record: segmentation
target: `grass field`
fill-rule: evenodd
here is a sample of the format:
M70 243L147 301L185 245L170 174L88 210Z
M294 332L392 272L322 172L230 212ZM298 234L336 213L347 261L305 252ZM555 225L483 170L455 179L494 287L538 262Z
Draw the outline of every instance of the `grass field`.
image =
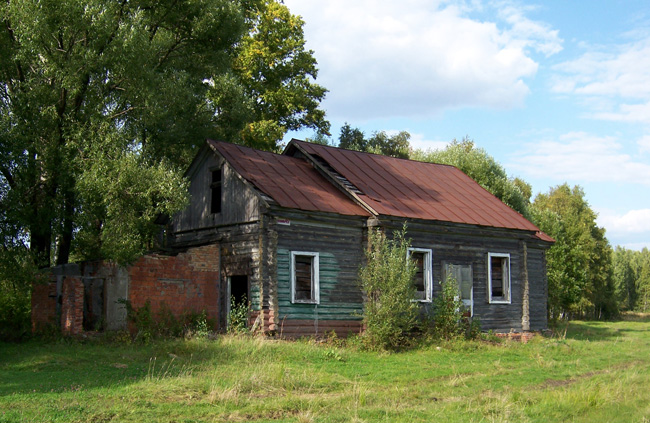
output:
M85 343L68 340L51 343L0 344L0 422L363 422L431 422L650 422L650 320L615 322L577 322L570 324L565 338L537 338L528 344L465 342L440 344L398 354L384 354L309 342L286 342L225 336L216 340L166 341L143 345L124 345L95 341Z

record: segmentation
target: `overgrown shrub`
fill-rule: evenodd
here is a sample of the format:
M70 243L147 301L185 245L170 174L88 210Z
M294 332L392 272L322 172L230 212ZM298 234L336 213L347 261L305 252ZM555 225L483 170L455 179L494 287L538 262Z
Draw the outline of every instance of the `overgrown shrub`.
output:
M127 312L127 319L135 328L136 332L134 336L135 340L137 340L147 343L155 338L199 337L204 338L208 336L210 332L209 328L214 327L214 322L209 319L205 311L199 313L195 312L187 312L180 316L174 315L169 307L164 303L162 303L158 312L154 314L151 309L151 305L148 299L141 308L134 308L129 300L120 300L121 303L125 305Z
M17 341L25 338L31 334L31 288L38 278L37 270L32 258L27 250L16 247L10 249L3 245L0 249L0 340L11 341Z
M228 332L240 334L247 332L248 310L248 304L245 295L238 303L234 296L231 296L230 301L230 311L228 317Z
M470 339L476 339L480 337L481 331L479 320L466 315L467 311L460 297L460 291L456 279L452 276L448 276L445 280L440 282L441 288L441 293L434 298L433 321L433 334L435 338L448 340L457 339L463 337Z
M364 344L367 348L374 349L396 350L412 343L412 333L418 324L419 304L413 301L415 297L415 288L413 281L416 270L415 264L407 255L410 242L405 238L406 230L406 225L401 232L395 232L393 239L388 239L383 232L377 229L369 230L369 246L366 252L366 265L360 269L360 280L365 299L363 318L366 329L363 335Z

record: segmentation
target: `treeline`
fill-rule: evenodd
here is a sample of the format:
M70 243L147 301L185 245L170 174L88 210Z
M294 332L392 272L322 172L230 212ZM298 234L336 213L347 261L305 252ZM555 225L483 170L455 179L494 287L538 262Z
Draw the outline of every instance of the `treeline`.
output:
M619 246L617 246L613 253L614 278L616 285L617 299L622 309L643 312L650 312L650 250L644 248L640 251L629 250Z
M647 311L650 307L650 255L647 249L637 252L618 247L614 250L605 236L605 229L596 224L596 214L591 208L581 187L562 184L532 198L532 186L522 179L509 176L504 167L483 149L477 147L471 139L453 140L445 149L424 151L411 148L408 142L411 135L403 131L390 136L383 131L374 132L369 138L360 130L346 123L340 130L338 143L321 136L315 141L345 148L428 162L447 164L456 166L505 203L529 219L557 242L547 251L548 289L548 314L552 321L574 318L606 319L615 317L623 310Z

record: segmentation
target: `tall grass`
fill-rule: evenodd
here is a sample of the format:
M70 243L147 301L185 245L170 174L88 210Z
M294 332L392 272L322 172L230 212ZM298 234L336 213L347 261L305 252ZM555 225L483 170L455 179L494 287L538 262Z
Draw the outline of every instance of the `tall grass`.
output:
M516 422L576 421L642 422L650 416L650 323L646 321L611 322L579 322L570 324L565 338L537 338L528 344L509 343L495 344L471 341L453 341L395 354L362 351L352 347L330 343L276 341L240 336L224 336L212 341L206 339L159 341L146 345L127 345L65 341L52 343L0 344L0 422L142 422L282 421L287 422L371 422L375 421Z

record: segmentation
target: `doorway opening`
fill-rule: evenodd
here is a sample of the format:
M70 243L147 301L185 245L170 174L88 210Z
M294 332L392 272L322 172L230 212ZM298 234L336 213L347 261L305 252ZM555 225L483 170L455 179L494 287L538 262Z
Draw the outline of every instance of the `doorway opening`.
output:
M249 309L249 292L248 275L233 275L228 278L227 313L227 329L232 329L236 330L246 328L248 325Z

